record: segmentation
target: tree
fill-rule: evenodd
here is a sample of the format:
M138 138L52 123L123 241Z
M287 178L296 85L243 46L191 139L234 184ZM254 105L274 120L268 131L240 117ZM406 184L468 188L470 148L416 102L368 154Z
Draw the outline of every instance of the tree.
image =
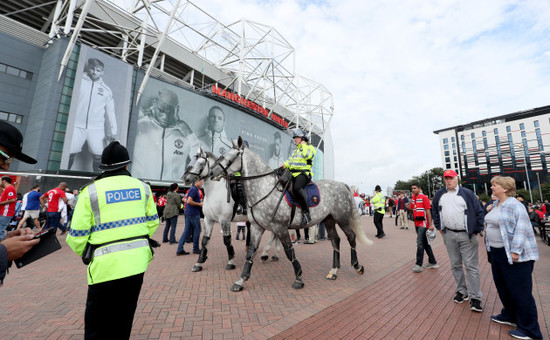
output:
M410 190L412 183L418 183L423 190L424 194L428 195L429 197L433 197L436 191L445 186L443 179L443 174L444 170L440 167L436 167L424 172L420 175L414 176L410 179L405 181L403 180L399 180L395 183L394 187L396 191L403 190Z

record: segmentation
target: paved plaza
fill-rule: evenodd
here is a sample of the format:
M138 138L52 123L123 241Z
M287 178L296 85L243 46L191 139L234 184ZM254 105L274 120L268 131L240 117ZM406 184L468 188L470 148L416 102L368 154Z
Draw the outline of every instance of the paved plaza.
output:
M320 241L315 244L300 244L295 247L297 258L302 264L305 287L299 291L291 288L294 279L293 268L281 249L279 262L262 262L257 254L250 278L242 292L232 292L228 289L238 279L244 263L245 249L244 240L234 241L237 270L225 271L227 256L219 226L215 226L203 272L194 273L190 271L197 259L197 255L175 256L176 245L163 244L156 252L155 258L146 273L133 325L131 339L424 339L511 339L507 332L511 327L490 322L490 315L499 313L501 306L492 279L483 244L480 239L480 267L484 309L482 313L471 312L468 303L458 305L452 301L455 291L448 257L440 235L434 240L434 252L441 268L412 273L416 248L414 228L410 225L408 230L400 230L389 217L384 219L386 238L379 240L374 237L375 229L371 217L364 216L360 218L368 237L375 243L371 246L361 245L357 247L359 262L365 266L365 275L359 276L350 264L350 246L344 238L341 243L342 266L335 281L325 279L332 265L332 249L330 241ZM12 268L0 290L0 322L3 339L82 339L84 330L84 309L87 291L85 267L60 236L63 249L21 269ZM545 339L549 339L550 319L550 249L537 238L541 260L535 263L534 293L538 308L540 325ZM184 218L180 215L177 234L183 232ZM154 238L161 241L162 222ZM265 234L262 243L263 247L269 236ZM191 244L186 244L186 250L191 251Z

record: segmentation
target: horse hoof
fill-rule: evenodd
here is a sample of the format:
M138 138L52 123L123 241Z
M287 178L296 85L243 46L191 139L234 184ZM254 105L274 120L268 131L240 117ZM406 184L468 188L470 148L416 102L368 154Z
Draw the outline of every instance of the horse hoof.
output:
M236 284L234 284L231 288L230 290L234 292L238 292L243 290L243 286Z
M268 260L269 256L267 255L262 255L264 256L260 256L262 257L260 258L262 262L266 262Z
M300 289L304 287L304 283L302 282L296 282L298 281L294 282L292 287L295 289Z
M272 262L278 262L279 261L279 257L275 256L272 256L271 261Z
M335 280L337 279L337 275L335 274L329 274L325 277L330 280Z
M192 268L192 272L198 272L202 271L202 266L198 266L196 265Z
M227 264L225 268L227 270L234 270L236 267L236 265L234 264Z
M359 275L363 275L364 273L364 268L361 264L360 268L356 269L356 270Z

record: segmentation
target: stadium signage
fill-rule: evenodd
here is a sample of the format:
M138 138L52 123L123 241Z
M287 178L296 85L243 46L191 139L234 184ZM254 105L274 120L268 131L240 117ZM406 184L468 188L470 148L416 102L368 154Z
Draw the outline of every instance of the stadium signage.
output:
M260 105L241 96L221 88L216 85L212 85L212 93L219 96L236 103L240 105L248 108L268 118L285 128L288 128L288 122L281 117L272 112L269 118L269 110L268 110Z

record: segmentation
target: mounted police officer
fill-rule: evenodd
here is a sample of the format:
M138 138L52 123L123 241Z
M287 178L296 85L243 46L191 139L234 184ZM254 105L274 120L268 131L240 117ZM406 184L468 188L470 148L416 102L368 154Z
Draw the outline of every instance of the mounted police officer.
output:
M316 151L314 147L310 145L306 133L300 129L295 129L293 134L294 142L296 146L295 150L288 160L284 162L284 167L291 171L293 178L293 196L298 202L302 211L302 218L301 225L307 225L311 220L307 198L307 192L305 188L306 184L311 180L313 174L311 170Z
M74 212L71 228L66 240L68 245L89 264L87 269L88 289L85 316L85 339L126 339L130 337L133 319L145 271L153 257L149 239L157 229L159 221L151 189L147 184L131 176L128 170L129 156L127 149L117 141L113 141L103 151L99 168L104 172L82 190Z

